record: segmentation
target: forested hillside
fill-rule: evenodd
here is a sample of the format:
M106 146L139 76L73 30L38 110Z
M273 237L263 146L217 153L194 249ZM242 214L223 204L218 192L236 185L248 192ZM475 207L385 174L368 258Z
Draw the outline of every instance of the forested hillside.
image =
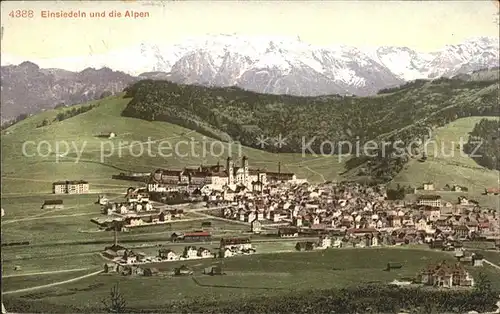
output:
M387 148L383 156L367 158L362 152L355 152L346 145L339 145L339 141L349 141L353 145L371 140L408 143L429 133L429 128L442 126L458 118L477 115L488 116L499 116L497 101L498 86L495 81L466 81L455 79L440 79L433 81L415 81L396 89L386 90L373 97L342 97L337 95L314 97L299 97L284 95L271 95L254 93L237 88L212 88L176 84L166 81L143 80L126 89L126 97L133 97L122 115L149 120L158 120L179 124L215 138L236 140L247 146L262 148L256 139L260 136L276 137L280 134L286 138L286 145L281 146L269 145L263 149L282 152L331 153L360 153L348 163L352 169L367 164L364 174L388 180L403 167L408 157L399 155L395 158L391 152L391 147Z
M475 125L473 130L470 134L469 140L463 149L479 164L489 169L493 169L500 170L500 120L495 120L483 119Z

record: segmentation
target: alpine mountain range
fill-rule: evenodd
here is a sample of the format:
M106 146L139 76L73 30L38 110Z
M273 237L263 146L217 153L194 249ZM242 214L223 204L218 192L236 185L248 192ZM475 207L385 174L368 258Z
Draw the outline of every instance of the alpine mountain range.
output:
M127 85L141 79L166 79L177 83L224 87L235 86L261 93L313 96L331 94L367 96L374 94L381 89L400 85L416 79L435 79L441 77L451 77L487 68L499 67L499 39L486 37L473 38L456 45L448 45L435 52L419 52L406 47L391 47L361 48L343 45L320 47L303 42L300 38L290 38L263 36L242 36L233 34L200 37L186 40L178 44L166 46L145 43L100 55L92 54L86 56L26 61L2 52L1 78L2 82L2 123L21 114L28 114L51 108L60 103L72 104L99 98L104 92L111 93L121 92Z

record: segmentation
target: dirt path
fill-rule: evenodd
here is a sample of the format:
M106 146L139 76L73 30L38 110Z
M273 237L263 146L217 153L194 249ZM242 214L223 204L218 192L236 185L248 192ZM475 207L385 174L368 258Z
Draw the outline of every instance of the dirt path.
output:
M13 274L7 275L3 275L2 278L19 277L27 276L44 275L56 274L61 273L72 272L88 270L93 269L91 268L80 268L76 269L59 270L53 271L37 272L27 273Z
M2 295L4 295L18 293L28 292L41 289L48 288L65 284L74 282L90 277L97 275L103 272L103 270L100 270L95 272L78 277L63 281L53 283L44 285L21 289L3 292Z
M27 218L13 219L2 222L2 225L4 225L12 223L25 221L40 220L45 219L62 218L66 218L80 216L84 216L97 215L95 211L90 213L79 213L64 215L44 216Z
M324 176L324 175L312 169L308 166L305 166L307 167L303 167L314 174L318 175L319 176L320 176L323 181L323 183L327 181Z
M493 263L485 259L483 259L483 263L484 262L497 269L500 270L500 266Z

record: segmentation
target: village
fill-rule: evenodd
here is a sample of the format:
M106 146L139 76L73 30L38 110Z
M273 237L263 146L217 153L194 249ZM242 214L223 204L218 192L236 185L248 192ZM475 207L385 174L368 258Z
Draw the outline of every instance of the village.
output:
M482 267L483 257L479 254L471 253L465 249L464 243L479 240L490 241L493 248L500 249L500 218L497 210L481 207L477 201L458 195L455 202L443 201L432 181L415 189L416 200L389 200L387 187L383 185L368 186L352 182L329 182L314 184L298 178L292 173L281 173L279 163L277 172L249 168L249 160L244 156L238 168L229 156L224 167L220 164L175 170L158 169L150 174L144 186L128 187L123 200L109 199L104 195L97 195L96 204L100 205L102 216L90 220L102 230L114 232L114 244L104 249L101 255L107 261L104 267L105 273L120 273L124 275L153 275L162 273L156 268L151 266L169 262L210 259L215 260L260 253L252 243L293 241L293 251L314 251L332 249L424 245L436 250L449 251L456 258L456 264L429 265L415 280L422 284L448 287L457 286L474 286L474 280L462 265ZM118 234L139 228L174 224L178 222L199 220L203 218L237 223L248 227L239 234L223 235L212 231L209 222L201 222L201 229L176 231L167 236L155 254L146 254L118 243ZM79 180L53 183L53 194L80 194L89 192L89 182ZM62 208L62 202L56 199L46 201L43 208ZM173 274L190 274L189 266L183 265L174 269ZM460 192L468 188L456 186L445 186L445 190ZM497 190L485 188L485 193L497 195ZM396 263L386 266L388 270L402 266ZM177 245L169 248L169 243Z

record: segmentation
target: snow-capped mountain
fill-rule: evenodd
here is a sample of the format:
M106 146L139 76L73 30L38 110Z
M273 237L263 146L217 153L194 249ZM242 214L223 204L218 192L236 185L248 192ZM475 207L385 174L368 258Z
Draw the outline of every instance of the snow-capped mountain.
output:
M459 45L449 45L439 51L434 59L427 64L428 71L428 78L434 78L444 76L451 76L461 74L488 67L495 67L499 65L499 39L495 38L479 37L481 38L470 39Z
M458 45L448 45L437 51L428 53L419 52L406 47L378 47L369 49L344 46L318 47L304 42L299 38L268 36L243 36L232 34L208 36L187 39L176 45L162 45L151 43L143 43L139 45L102 54L89 54L84 56L53 59L30 60L42 68L56 68L75 72L79 72L87 68L99 68L106 67L137 78L168 79L175 82L213 86L237 86L257 92L309 96L325 94L346 94L367 95L375 93L380 89L395 86L414 79L432 79L443 76L449 77L482 69L499 66L499 39L482 37L468 40ZM2 72L5 64L21 64L22 58L2 53ZM28 82L30 77L14 79ZM15 75L23 75L21 71Z

